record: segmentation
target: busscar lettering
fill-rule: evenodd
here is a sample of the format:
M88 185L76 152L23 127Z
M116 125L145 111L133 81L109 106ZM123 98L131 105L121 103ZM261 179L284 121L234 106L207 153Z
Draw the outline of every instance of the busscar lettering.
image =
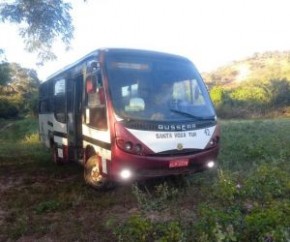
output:
M167 124L169 125L158 124L157 127L158 130L171 131L183 131L192 130L196 128L196 124L194 123L190 123L186 124Z

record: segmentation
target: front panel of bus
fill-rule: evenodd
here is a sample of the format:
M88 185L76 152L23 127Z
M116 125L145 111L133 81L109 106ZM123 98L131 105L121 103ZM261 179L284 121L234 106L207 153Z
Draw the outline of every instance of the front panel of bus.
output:
M218 151L219 132L214 109L205 85L193 64L185 58L169 55L146 52L109 52L105 56L105 69L108 85L108 102L111 109L110 113L111 131L111 159L110 171L114 179L148 177L187 173L202 170L215 164Z

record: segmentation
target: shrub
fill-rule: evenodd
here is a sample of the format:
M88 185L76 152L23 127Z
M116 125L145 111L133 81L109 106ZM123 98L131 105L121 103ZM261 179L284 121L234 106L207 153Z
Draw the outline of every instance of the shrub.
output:
M169 186L168 183L164 182L164 183L158 185L154 187L154 191L149 191L145 186L145 191L141 191L136 184L132 186L132 191L138 202L139 207L144 211L149 211L151 210L160 211L169 206L172 202L177 200L178 195L178 191L176 188L172 187Z
M290 237L290 204L289 200L290 192L290 182L289 171L284 169L284 163L282 160L281 164L262 164L249 174L242 178L237 179L231 172L220 171L218 179L215 183L209 197L208 201L199 205L197 210L198 222L193 225L195 236L197 241L288 241Z
M114 229L114 233L118 239L118 241L131 241L133 242L138 241L142 242L161 241L159 242L166 241L178 242L181 241L186 241L185 236L183 229L179 223L175 221L170 221L162 223L153 222L146 218L139 215L132 215L125 223L120 225Z
M8 101L8 100L4 98L0 98L0 118L16 118L18 116L19 112L19 111L16 105Z

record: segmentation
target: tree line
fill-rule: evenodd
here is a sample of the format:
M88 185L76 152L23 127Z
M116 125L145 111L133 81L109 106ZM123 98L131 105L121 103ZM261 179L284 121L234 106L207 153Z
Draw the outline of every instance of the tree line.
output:
M37 111L38 88L40 84L40 80L38 79L36 71L34 70L21 67L19 64L13 63L2 62L0 65L0 118L17 118L22 116L31 115L36 115Z

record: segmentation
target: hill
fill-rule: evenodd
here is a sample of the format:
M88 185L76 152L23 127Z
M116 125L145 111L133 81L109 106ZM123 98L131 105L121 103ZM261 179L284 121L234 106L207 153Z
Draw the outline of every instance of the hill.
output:
M219 116L223 118L241 118L264 117L290 116L290 51L279 52L275 52L256 53L252 57L242 60L233 62L228 65L219 68L211 72L202 74L205 81L209 87L210 93L217 110Z
M219 68L211 72L201 73L206 83L211 86L235 87L238 86L244 82L266 82L272 80L290 80L290 51L284 51L282 52L277 51L273 52L256 53L251 57L242 60L234 61L228 65L219 67Z

